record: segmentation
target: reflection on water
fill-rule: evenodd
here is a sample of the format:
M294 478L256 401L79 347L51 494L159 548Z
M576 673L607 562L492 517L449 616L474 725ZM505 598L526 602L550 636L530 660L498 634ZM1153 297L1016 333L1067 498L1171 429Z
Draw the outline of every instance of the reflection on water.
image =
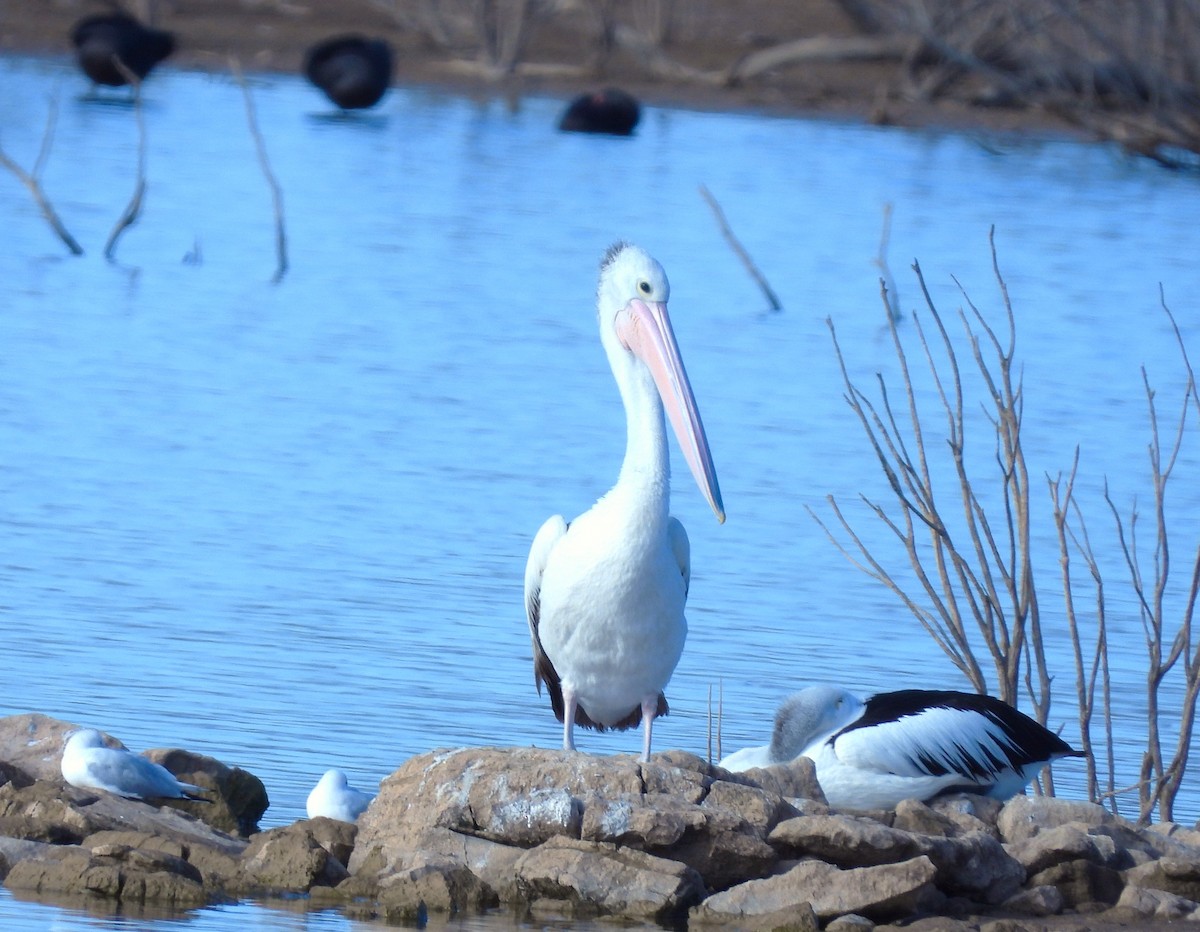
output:
M692 536L691 634L656 741L705 754L709 687L722 689L724 749L765 741L776 701L805 682L837 682L863 693L905 687L966 685L892 596L847 564L808 515L833 493L882 549L890 545L856 496L886 500L887 488L847 407L824 319L833 319L854 377L867 389L878 371L895 386L896 364L883 321L875 262L884 204L895 206L889 257L910 337L920 295L906 266L917 256L940 308L950 314L965 301L952 275L993 321L1001 311L986 238L992 225L1017 316L1031 483L1067 468L1081 446L1080 498L1111 582L1122 781L1132 782L1142 737L1141 632L1102 499L1104 481L1120 507L1147 503L1145 364L1169 423L1181 384L1179 358L1157 294L1160 283L1196 353L1197 181L1070 142L1010 140L652 109L633 140L555 134L556 100L474 101L418 89L396 92L368 119L332 118L299 78L254 79L260 127L283 191L291 270L275 288L273 214L236 86L224 78L165 70L146 89L148 189L142 217L107 264L99 252L135 184L137 137L130 108L80 99L83 84L62 61L6 60L0 111L4 151L26 166L36 158L50 95L59 100L58 128L42 182L86 256L66 258L24 190L10 178L0 184L7 248L0 251L5 304L0 323L0 603L14 633L0 659L3 714L35 710L108 730L135 747L181 745L259 774L272 796L266 827L301 818L308 788L333 765L368 787L416 752L460 744L557 744L560 729L533 684L520 581L531 536L550 513L580 513L614 481L623 448L622 410L594 330L596 262L611 241L626 237L652 250L671 274L673 319L713 449L730 520L720 527L680 467L672 506ZM247 905L193 914L190 927L352 928L338 913L289 913ZM1181 555L1197 540L1197 454L1185 445L1169 495ZM771 315L697 192L705 183L786 306ZM1057 596L1042 606L1060 679L1051 724L1074 736L1070 665ZM69 911L29 906L0 892L5 927L95 928L104 922ZM1041 578L1051 594L1058 576L1047 499L1037 499ZM580 747L595 754L636 751L638 734L581 734ZM993 446L979 417L970 452L986 467ZM1061 767L1059 792L1079 792L1079 771ZM1193 780L1178 816L1200 816ZM983 390L967 379L973 417Z

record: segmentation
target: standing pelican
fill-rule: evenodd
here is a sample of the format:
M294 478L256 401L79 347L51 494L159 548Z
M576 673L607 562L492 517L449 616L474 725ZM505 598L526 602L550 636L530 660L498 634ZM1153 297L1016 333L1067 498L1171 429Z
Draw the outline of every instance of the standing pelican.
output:
M953 691L911 689L875 694L864 701L840 687L812 686L791 695L779 706L770 745L741 750L722 759L719 766L735 772L790 761L802 755L811 759L828 802L836 808L892 809L903 799L927 800L946 793L969 792L1005 800L1019 793L1045 766L1062 757L1083 755L1040 724L999 699L985 695Z
M563 748L574 750L573 725L602 730L644 726L643 760L649 760L653 719L668 712L664 690L680 658L687 633L684 609L690 578L689 541L681 522L669 515L669 464L664 407L695 479L720 522L724 521L723 505L705 434L667 313L669 286L663 267L641 248L620 242L608 250L601 264L597 303L601 339L624 403L627 422L627 448L616 486L569 525L560 514L547 519L535 537L527 563L524 594L534 654L535 685L546 684L556 717L563 723Z

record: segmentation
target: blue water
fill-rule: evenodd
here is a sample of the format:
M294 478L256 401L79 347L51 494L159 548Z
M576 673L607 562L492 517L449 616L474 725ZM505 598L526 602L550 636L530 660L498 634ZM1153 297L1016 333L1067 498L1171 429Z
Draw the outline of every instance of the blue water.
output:
M847 405L825 318L834 322L854 380L873 394L876 371L900 391L875 266L885 205L894 210L887 260L899 291L902 336L919 370L912 311L924 306L909 264L916 258L953 331L963 289L1002 334L1006 328L987 241L991 226L1015 312L1044 620L1057 679L1051 725L1078 738L1045 475L1066 470L1081 447L1077 493L1107 579L1117 708L1118 784L1132 783L1145 735L1142 634L1102 494L1104 481L1126 521L1136 496L1142 548L1152 540L1145 365L1166 435L1177 420L1184 373L1158 288L1174 311L1193 358L1200 358L1200 182L1093 145L650 108L633 140L557 135L558 100L472 100L423 89L397 90L364 119L339 119L297 78L252 77L259 126L283 193L290 268L276 286L272 205L234 81L166 69L146 86L147 190L143 215L106 263L101 250L136 181L137 128L129 105L84 99L85 84L63 60L0 59L0 147L23 166L34 164L51 100L57 103L56 135L41 181L86 256L69 257L12 175L0 173L0 620L6 629L0 714L36 711L111 731L133 749L180 745L254 772L268 785L267 828L302 817L306 792L331 765L370 787L412 755L437 747L482 744L557 746L560 728L534 687L521 587L529 541L546 516L582 512L614 481L624 445L623 413L596 334L593 301L598 258L619 237L645 245L669 270L673 320L712 446L730 520L719 527L680 463L672 507L690 531L693 564L687 649L667 693L673 713L655 729L656 745L707 753L709 693L723 695L723 750L765 742L777 700L807 682L836 682L863 693L906 687L968 687L896 598L845 561L807 511L831 518L830 494L899 573L895 547L858 495L891 505L878 465ZM1178 606L1200 529L1200 447L1193 418L1168 492ZM338 915L242 905L193 913L195 929L344 929L356 926ZM16 899L0 888L0 921L8 928L106 929L109 920ZM697 191L706 184L785 305L772 315ZM986 474L993 448L968 347L960 340L972 465ZM578 735L582 750L603 754L638 751L639 734ZM1179 821L1200 818L1200 786L1192 775L1176 808ZM944 461L944 417L929 407L929 450ZM1080 794L1082 766L1058 767L1059 793ZM922 404L937 403L929 378L917 375Z

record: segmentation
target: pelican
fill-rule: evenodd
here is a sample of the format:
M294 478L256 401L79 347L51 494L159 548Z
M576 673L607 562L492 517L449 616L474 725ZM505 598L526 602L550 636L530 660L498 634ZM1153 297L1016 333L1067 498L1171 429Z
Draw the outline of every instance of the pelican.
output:
M724 521L724 507L703 427L668 316L669 285L663 267L641 248L619 242L608 250L601 264L597 302L600 336L623 401L627 424L627 447L616 485L570 524L559 514L548 519L535 536L526 566L524 596L533 649L535 686L546 685L554 713L563 724L563 749L574 750L573 725L599 730L644 727L643 760L649 760L653 719L669 712L664 691L682 653L687 632L684 609L690 578L689 540L681 523L669 514L669 463L664 407L696 481L720 523Z
M61 764L61 772L66 782L76 787L99 789L132 799L163 798L202 798L203 788L181 782L166 768L124 748L117 749L106 746L103 736L96 729L82 729L72 733L65 744Z
M1023 791L1041 769L1061 757L1084 756L1034 720L994 697L964 692L914 689L876 694L863 701L844 689L814 685L786 698L777 711L770 745L744 749L722 759L719 766L734 772L788 761L800 756L811 758L828 803L836 808L891 809L904 799L926 800L945 793L970 792L1005 800Z
M326 39L312 46L306 54L304 72L309 81L324 92L331 101L344 110L371 108L383 97L391 83L393 62L391 46L385 41L351 34Z
M325 772L308 796L306 802L306 811L309 818L325 817L353 824L374 798L374 795L349 786L346 775L341 770L331 769Z
M175 41L173 34L143 24L136 19L122 12L89 16L76 23L72 31L72 40L81 69L96 84L118 87L128 84L128 75L113 62L116 58L139 80L144 80L153 68L174 51Z

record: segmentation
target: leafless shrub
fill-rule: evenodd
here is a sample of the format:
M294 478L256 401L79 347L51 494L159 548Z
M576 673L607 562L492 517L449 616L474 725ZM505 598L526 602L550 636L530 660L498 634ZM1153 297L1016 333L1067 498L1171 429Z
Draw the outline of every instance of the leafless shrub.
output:
M953 341L927 289L919 265L913 266L937 339L929 340L919 315L912 318L946 435L944 451L954 480L950 491L935 489L933 432L919 402L912 369L883 287L884 302L904 390L900 405L893 402L882 376L877 377L877 401L852 382L833 324L829 323L849 405L858 418L895 498L891 508L863 497L866 507L906 552L910 582L881 556L882 547L856 528L837 500L828 498L839 533L810 509L811 514L850 561L894 592L977 691L989 691L977 644L984 645L1001 698L1015 705L1021 692L1030 699L1038 722L1048 722L1052 678L1045 652L1051 632L1043 625L1039 589L1034 570L1031 530L1040 513L1029 481L1020 435L1025 396L1015 368L1015 318L1005 283L998 268L994 238L990 249L1007 328L1001 338L959 285L968 311L957 312L978 379L989 397L984 409L992 428L991 471L981 474L969 455L962 369ZM1187 380L1173 426L1164 444L1154 390L1143 368L1150 434L1148 447L1154 531L1146 552L1137 540L1139 513L1135 505L1127 520L1105 487L1104 495L1140 618L1145 652L1146 743L1135 785L1118 789L1111 713L1113 692L1131 684L1113 684L1109 647L1129 655L1129 644L1112 645L1110 590L1103 578L1075 491L1080 452L1066 475L1046 478L1060 560L1066 631L1073 658L1080 728L1079 745L1088 755L1087 790L1092 801L1106 801L1116 812L1118 796L1137 790L1139 822L1170 819L1188 763L1200 685L1200 641L1193 637L1192 621L1200 591L1200 548L1188 564L1186 593L1171 601L1171 537L1167 521L1166 490L1184 443L1200 419L1200 396L1182 338L1165 300L1161 304L1174 328ZM1163 688L1170 675L1183 683L1180 708L1163 709ZM1094 592L1094 615L1081 608L1080 585ZM1081 559L1087 583L1072 574L1072 558ZM1096 727L1104 729L1099 749L1092 736ZM1164 753L1170 730L1175 730L1174 747ZM1104 776L1097 770L1103 752Z

